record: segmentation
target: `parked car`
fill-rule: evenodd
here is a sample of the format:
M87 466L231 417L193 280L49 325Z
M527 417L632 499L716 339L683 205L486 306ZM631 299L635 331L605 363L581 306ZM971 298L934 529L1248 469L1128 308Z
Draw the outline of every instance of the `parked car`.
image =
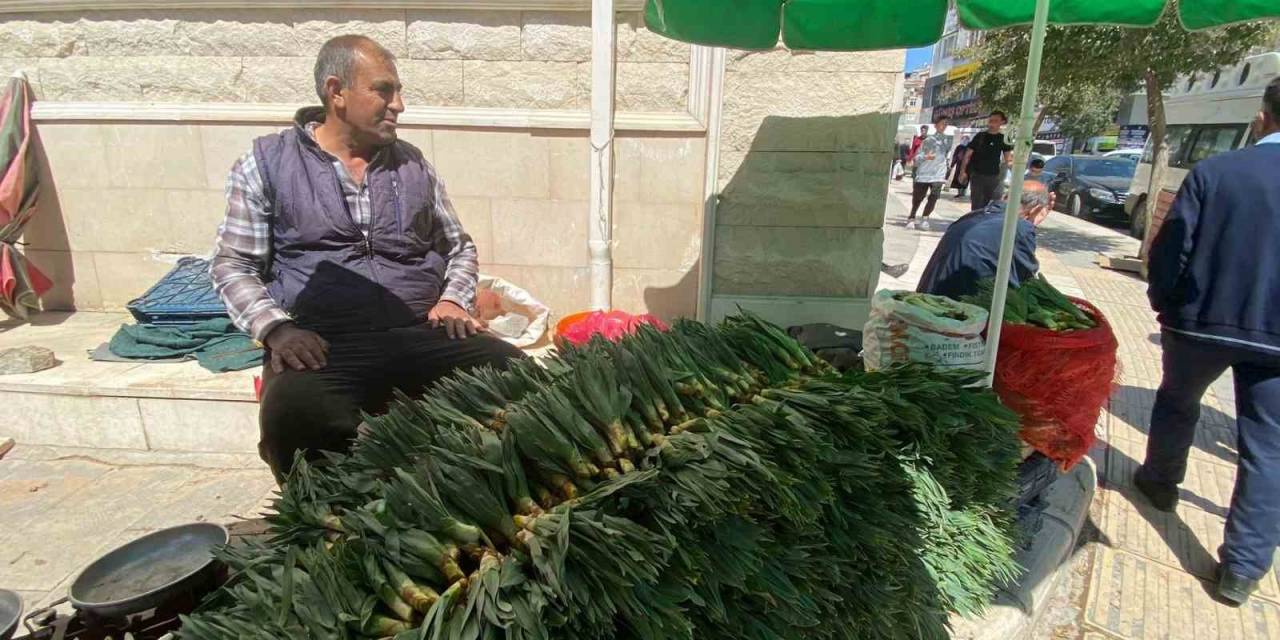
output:
M1030 167L1031 162L1037 159L1048 161L1056 156L1057 147L1055 142L1048 140L1040 140L1038 139L1033 141L1033 146L1024 171ZM1006 190L1008 190L1013 173L1011 169L1006 169L1003 174L1003 183Z
M1136 163L1125 159L1083 155L1056 156L1047 162L1044 171L1049 190L1057 195L1057 207L1075 217L1124 217L1124 206L1129 194L1129 187L1136 169Z
M1143 149L1125 149L1123 150L1117 150L1105 153L1102 157L1113 158L1118 158L1128 160L1137 163L1141 160L1143 153Z

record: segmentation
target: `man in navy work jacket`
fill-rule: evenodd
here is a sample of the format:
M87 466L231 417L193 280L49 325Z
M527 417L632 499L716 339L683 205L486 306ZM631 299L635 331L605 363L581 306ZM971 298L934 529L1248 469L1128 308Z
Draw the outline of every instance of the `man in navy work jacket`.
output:
M502 367L521 352L487 333L474 317L477 276L476 246L459 223L440 178L418 149L397 138L397 118L405 110L394 55L363 36L338 36L321 47L315 67L316 90L323 106L300 109L293 128L258 139L233 167L227 185L227 210L212 265L213 282L235 323L265 345L268 356L260 408L260 454L280 480L288 473L296 452L343 451L356 434L362 411L379 412L396 389L413 394L456 369L484 365Z
M955 299L976 293L981 280L995 277L1002 237L1005 201L990 203L985 209L971 212L952 223L942 237L925 270L918 286L919 292L941 295ZM1035 276L1039 268L1035 255L1036 245L1036 227L1047 218L1052 206L1052 199L1045 186L1037 180L1024 181L1010 280L1012 286Z
M1185 179L1166 220L1149 248L1149 298L1162 326L1163 377L1152 412L1146 459L1135 476L1135 485L1157 508L1173 512L1178 502L1178 486L1183 480L1205 389L1229 367L1234 373L1239 457L1236 483L1220 554L1217 595L1228 602L1242 605L1271 566L1280 536L1280 78L1266 88L1263 107L1255 123L1258 145L1200 161Z

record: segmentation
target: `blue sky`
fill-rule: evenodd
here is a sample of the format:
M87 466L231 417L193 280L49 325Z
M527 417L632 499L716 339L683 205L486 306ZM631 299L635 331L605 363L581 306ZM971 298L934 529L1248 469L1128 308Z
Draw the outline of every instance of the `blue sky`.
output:
M912 71L930 62L932 57L932 45L908 50L906 57L905 71Z

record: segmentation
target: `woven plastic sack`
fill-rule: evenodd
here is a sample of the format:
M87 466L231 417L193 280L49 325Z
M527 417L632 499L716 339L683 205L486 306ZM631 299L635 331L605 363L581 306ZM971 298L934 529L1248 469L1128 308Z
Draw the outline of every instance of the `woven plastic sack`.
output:
M1021 438L1056 463L1065 470L1071 468L1085 456L1095 440L1095 427L1101 411L1110 396L1117 377L1117 340L1111 327L1101 312L1087 302L1072 297L1071 301L1096 320L1098 326L1092 329L1066 332L1057 332L1036 326L1007 323L1003 325L993 386L1003 402L1023 416Z
M650 314L634 315L615 310L606 312L600 311L574 314L563 319L557 327L557 339L576 345L585 344L595 335L599 334L611 341L615 341L627 335L634 333L641 324L648 324L664 331L669 328L662 321Z
M872 299L870 314L863 330L863 357L865 368L871 371L884 369L907 362L930 364L940 368L958 368L981 369L985 358L985 342L982 335L988 320L988 312L980 307L952 301L953 305L965 310L968 320L958 320L931 314L920 308L895 299L896 290L880 290Z

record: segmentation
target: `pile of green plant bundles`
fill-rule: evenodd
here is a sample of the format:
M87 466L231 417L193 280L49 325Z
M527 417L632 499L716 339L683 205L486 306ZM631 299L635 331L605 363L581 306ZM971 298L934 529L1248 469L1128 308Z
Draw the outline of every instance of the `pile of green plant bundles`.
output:
M1073 303L1063 294L1051 285L1043 275L1038 275L1018 286L1009 288L1006 299L1004 321L1009 323L1035 325L1055 331L1067 331L1089 329L1097 327L1096 321ZM990 307L994 292L994 279L990 278L978 282L978 293L965 297L962 301L986 308Z
M221 552L234 577L200 612L184 620L182 638L647 638L945 638L948 612L975 613L1014 570L1007 510L1017 457L1016 419L987 393L970 389L974 376L913 366L872 374L837 375L774 326L744 315L715 328L683 321L666 334L647 328L616 345L598 340L539 367L526 360L506 371L478 370L441 383L420 399L399 398L386 415L369 419L370 431L348 456L330 455L317 466L300 459L275 505L270 543Z
M894 299L909 305L919 308L933 316L943 318L960 321L969 321L973 320L967 308L956 301L944 296L908 291L894 293Z

